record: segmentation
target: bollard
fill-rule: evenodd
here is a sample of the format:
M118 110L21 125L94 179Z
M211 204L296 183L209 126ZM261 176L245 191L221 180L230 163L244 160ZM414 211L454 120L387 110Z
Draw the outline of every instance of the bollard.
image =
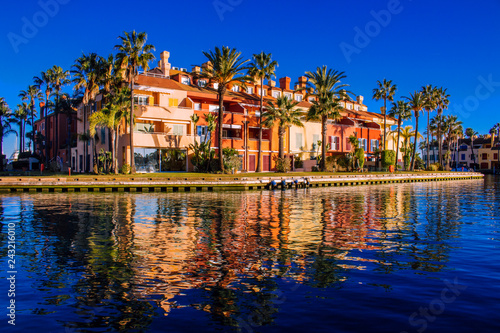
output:
M68 175L71 176L71 167L68 167Z

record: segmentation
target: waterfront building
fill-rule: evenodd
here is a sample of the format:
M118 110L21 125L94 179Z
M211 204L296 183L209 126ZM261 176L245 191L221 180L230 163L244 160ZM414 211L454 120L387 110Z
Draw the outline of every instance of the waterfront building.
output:
M209 114L218 115L218 104L217 85L198 75L207 64L194 66L190 72L185 68L172 67L169 62L170 52L163 51L158 66L137 76L134 88L135 105L134 150L136 171L144 172L193 171L191 160L192 152L189 145L210 139L212 149L218 150L218 131L208 133L205 116ZM301 76L292 90L290 77L280 78L278 86L272 79L261 87L259 82L247 82L245 87L229 86L224 101L223 148L232 148L237 151L241 160L241 170L253 172L257 167L260 99L263 94L264 104L281 96L285 96L299 103L295 107L303 112L304 128L292 126L287 129L284 140L284 151L294 159L298 157L305 161L305 170L311 170L320 151L318 144L321 139L321 126L319 122L306 121L306 115L315 97L306 95L307 77ZM328 140L328 155L347 154L352 150L348 141L350 134L357 137L368 161L375 162L374 152L380 148L380 138L384 120L381 114L368 112L362 96L357 96L356 101L346 97L342 102L341 119L337 121L329 120L327 128ZM100 151L110 151L109 131L105 127L96 130L99 141L80 141L72 151L72 167L75 172L91 172L93 155ZM274 128L263 128L262 153L262 171L272 171L275 167L273 157L278 155L278 129ZM88 129L88 116L102 107L102 96L99 95L91 105L81 106L78 111L78 133L85 133ZM130 162L130 154L128 126L120 126L117 156L119 166ZM396 123L394 118L387 117L388 128ZM193 114L199 117L197 123L193 123Z

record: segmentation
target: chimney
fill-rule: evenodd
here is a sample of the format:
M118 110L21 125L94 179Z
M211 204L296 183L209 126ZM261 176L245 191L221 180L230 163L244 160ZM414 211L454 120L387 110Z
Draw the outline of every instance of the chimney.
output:
M210 61L206 61L208 62L203 63L201 67L204 68L211 68L212 66L212 65Z
M276 82L272 80L268 80L268 85L271 87L275 87L276 86Z
M192 73L200 73L201 71L201 67L199 66L193 66L192 69Z
M279 79L280 88L286 90L290 90L290 88L291 78L288 77L284 77Z
M301 88L306 88L307 81L308 81L307 77L303 76L302 76L298 78L298 82L299 82L298 86Z
M168 51L163 51L160 56L159 66L165 76L169 76L171 67L171 64L168 62L170 54Z
M358 96L357 97L357 103L362 105L363 103L364 97L360 95Z

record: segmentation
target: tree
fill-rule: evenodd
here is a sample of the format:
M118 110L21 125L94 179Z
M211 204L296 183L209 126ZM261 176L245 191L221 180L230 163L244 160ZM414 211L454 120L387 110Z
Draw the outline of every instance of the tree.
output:
M396 151L395 166L397 166L398 160L399 150L400 134L402 121L411 119L411 111L407 103L401 100L396 102L393 102L392 107L389 113L390 116L398 119L397 129L396 134L397 132Z
M36 87L40 90L42 90L42 86L45 86L45 104L41 107L43 107L44 123L45 129L44 133L45 139L45 165L48 166L49 162L49 145L50 139L48 123L48 115L49 101L49 97L52 91L51 75L49 69L45 72L41 72L40 76L33 78Z
M471 147L472 157L475 165L476 163L476 158L474 152L474 146L473 141L474 143L474 138L478 136L479 133L471 128L466 128L465 133L465 135L471 139Z
M451 155L451 144L455 139L459 137L462 132L463 132L462 123L461 121L458 121L458 116L449 115L445 117L445 122L444 120L445 125L444 127L446 130L446 140L448 144L447 148L446 161L446 166L449 167L449 159Z
M3 154L3 139L8 135L16 132L11 129L11 122L12 112L8 105L3 97L0 97L0 161L0 172L4 171Z
M284 158L284 136L286 131L286 127L291 125L300 127L304 126L301 120L302 112L294 109L298 103L290 100L287 97L281 96L274 101L268 102L266 111L263 116L263 125L269 128L273 127L275 123L278 123L279 152L279 157L280 159Z
M400 135L403 140L403 146L401 149L404 154L404 160L406 161L410 156L413 151L412 152L411 146L412 146L411 142L411 138L417 137L418 138L423 138L421 134L418 132L414 131L412 126L406 126L400 130ZM405 165L406 167L406 163L405 161ZM414 143L413 146L415 146Z
M250 60L246 60L241 57L241 52L237 52L236 49L224 46L221 48L215 47L214 51L203 52L209 63L200 74L200 76L209 79L209 84L211 83L215 84L218 96L218 102L219 102L217 130L218 134L218 145L219 167L222 172L224 172L223 153L223 128L224 108L223 103L227 88L228 85L245 85L243 84L251 78L243 74L248 68L244 65Z
M60 111L59 109L60 93L62 86L66 85L70 83L69 76L69 71L65 71L60 67L55 65L47 71L50 72L50 81L53 88L55 92L55 97L56 99L54 111L55 133L55 145L54 156L58 156L59 148L59 115Z
M34 129L34 119L36 115L35 103L35 99L41 100L43 97L43 95L40 90L36 85L29 85L27 89L26 90L22 90L19 95L23 101L29 101L28 105L29 105L30 110L31 124L32 131L30 139L31 140L31 144L33 151L35 150L34 137L35 136Z
M327 69L327 66L317 67L316 72L305 72L308 79L308 83L309 91L317 97L312 103L307 115L307 120L320 120L322 124L322 138L321 142L322 152L322 158L320 162L320 169L326 172L326 153L327 131L327 119L339 120L341 116L340 111L342 108L339 102L341 98L345 96L344 88L349 86L346 84L341 84L341 80L347 77L345 73L330 69Z
M415 133L414 144L417 148L418 134L418 122L419 114L425 106L425 99L422 93L415 91L414 93L410 93L410 96L405 98L409 101L408 102L410 109L413 110L415 118ZM410 163L411 171L414 171L414 166L416 153L416 149L413 149L412 159Z
M131 173L135 173L135 165L133 140L134 124L133 120L134 112L134 81L138 71L138 67L142 67L143 71L147 71L149 67L149 62L155 58L151 51L155 51L155 47L150 44L146 44L147 40L147 34L144 32L137 33L136 31L129 32L124 32L124 36L120 36L117 38L121 40L121 44L114 46L120 52L116 55L120 67L124 69L127 80L130 85L130 96L131 100L130 105L131 109L129 115L130 147L130 159Z
M121 87L106 95L106 103L105 107L98 111L93 113L89 118L89 132L92 137L96 134L96 126L105 126L111 131L112 148L111 152L112 160L112 168L115 174L118 174L117 156L118 146L118 134L124 119L127 119L128 114L128 110L130 110L130 89L127 87Z
M12 122L14 122L18 125L19 131L18 130L19 144L19 153L23 153L24 151L25 143L24 139L25 135L25 130L26 122L28 118L28 107L27 103L23 102L22 104L18 104L12 115Z
M436 109L437 105L436 94L437 96L437 88L431 85L423 86L421 90L423 94L426 101L426 104L424 108L427 113L427 124L426 147L427 152L426 161L426 167L430 166L430 157L429 153L430 147L429 143L430 127L430 112Z
M383 111L384 115L384 120L383 141L383 149L385 150L387 149L386 138L386 127L387 101L393 101L393 98L398 87L394 84L392 84L392 80L387 80L384 78L382 82L377 80L378 87L373 89L373 98L377 101L381 99L384 100L384 107Z
M437 109L437 113L440 117L441 116L443 111L447 109L449 104L449 99L450 95L445 92L448 90L441 87L436 90L435 100L436 102ZM438 153L439 163L442 164L442 133L441 126L442 125L438 124L437 132L438 144Z
M81 90L77 90L71 98L68 94L63 94L61 102L60 109L61 114L65 114L67 117L67 133L68 137L67 146L67 151L68 163L71 167L71 154L72 140L71 125L75 116L78 108L81 104L83 98Z
M262 172L262 166L261 161L262 157L262 130L263 108L263 91L264 79L270 80L275 75L275 71L279 64L275 61L272 61L272 53L267 54L263 52L259 54L253 54L253 62L249 64L248 75L256 80L260 80L261 93L260 102L259 130L258 145L258 152L257 165L256 172Z

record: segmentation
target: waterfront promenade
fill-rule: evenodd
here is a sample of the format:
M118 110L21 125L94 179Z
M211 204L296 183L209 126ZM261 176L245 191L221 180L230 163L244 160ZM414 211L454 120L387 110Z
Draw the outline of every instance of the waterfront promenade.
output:
M347 186L421 182L462 180L483 178L482 173L464 172L402 172L393 174L389 173L296 173L278 174L274 173L223 175L207 174L159 174L113 175L98 176L93 175L57 176L32 176L28 177L18 176L0 177L0 193L31 192L166 192L195 192L233 190L260 190L267 189L273 180L279 188L284 180L288 187L295 187L294 181L301 182L307 181L309 187Z

